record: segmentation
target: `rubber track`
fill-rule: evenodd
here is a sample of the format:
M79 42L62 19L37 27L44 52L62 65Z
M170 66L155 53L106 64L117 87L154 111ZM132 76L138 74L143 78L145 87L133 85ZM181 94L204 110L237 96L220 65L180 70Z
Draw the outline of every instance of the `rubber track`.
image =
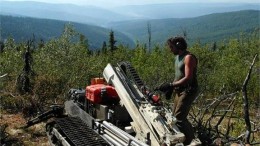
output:
M120 65L121 66L123 65L128 72L126 74L129 76L130 75L133 80L140 90L144 85L144 82L142 80L139 76L135 69L129 62L125 61L126 62L121 62ZM129 72L130 74L128 74Z
M75 146L109 146L109 144L101 137L96 133L85 123L79 118L77 117L65 117L67 118L63 118L57 119L55 120L57 128L61 130L65 135L65 136L70 143Z

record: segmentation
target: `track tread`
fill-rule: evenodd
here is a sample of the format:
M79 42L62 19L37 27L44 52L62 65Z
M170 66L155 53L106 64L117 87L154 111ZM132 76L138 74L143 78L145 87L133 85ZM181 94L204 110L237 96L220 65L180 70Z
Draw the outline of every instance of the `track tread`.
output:
M68 140L69 141L74 145L77 146L109 146L109 145L101 136L96 133L85 123L79 118L77 117L67 117L65 118L55 119L56 125L63 133L64 133Z

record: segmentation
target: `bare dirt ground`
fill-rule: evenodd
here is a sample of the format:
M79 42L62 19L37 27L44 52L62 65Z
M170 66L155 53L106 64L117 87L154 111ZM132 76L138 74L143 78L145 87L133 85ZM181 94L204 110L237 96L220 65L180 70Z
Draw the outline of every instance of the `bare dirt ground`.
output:
M18 113L16 114L12 114L5 112L1 111L0 115L0 119L1 133L0 132L1 141L0 145L11 146L49 146L47 137L45 133L45 125L44 123L40 123L35 125L28 128L21 128L26 125L26 119L23 118L22 114ZM5 129L4 131L4 127L6 127Z

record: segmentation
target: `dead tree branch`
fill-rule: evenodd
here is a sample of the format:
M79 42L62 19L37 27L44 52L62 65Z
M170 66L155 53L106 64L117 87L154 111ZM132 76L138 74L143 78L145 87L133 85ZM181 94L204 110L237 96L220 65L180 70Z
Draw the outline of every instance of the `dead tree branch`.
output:
M227 138L230 132L230 130L233 130L233 123L231 123L232 116L235 110L235 105L234 105L230 116L228 120L228 125L225 136Z
M233 99L229 105L227 109L221 117L217 123L214 127L217 133L217 135L219 135L219 131L218 128L221 123L228 112L228 111L233 104L236 98L233 98ZM229 130L229 124L228 126L228 130L227 131ZM233 108L232 113L234 110Z
M248 144L250 144L250 141L251 127L249 115L249 108L248 101L247 92L247 88L246 88L249 81L253 66L258 55L259 54L256 54L251 65L249 69L249 71L244 81L242 88L243 97L244 107L244 117L246 125L245 143Z
M215 104L214 108L213 106L213 112L212 110L211 115L208 119L205 124L205 126L209 125L209 127L211 127L210 122L211 124L211 121L216 114L216 110L219 105L225 100L230 99L228 98L232 98L239 92L235 92L233 93L221 96L217 98L210 104L206 107L206 111L207 110L212 106Z
M0 76L0 78L2 78L8 75L7 73L5 74Z

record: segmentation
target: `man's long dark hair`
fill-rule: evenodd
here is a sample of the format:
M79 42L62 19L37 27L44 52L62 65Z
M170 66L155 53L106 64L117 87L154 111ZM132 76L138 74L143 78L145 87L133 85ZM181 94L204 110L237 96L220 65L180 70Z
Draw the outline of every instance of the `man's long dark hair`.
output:
M167 44L170 46L174 46L178 49L182 50L186 50L187 49L187 45L186 40L182 37L172 37L167 40Z

